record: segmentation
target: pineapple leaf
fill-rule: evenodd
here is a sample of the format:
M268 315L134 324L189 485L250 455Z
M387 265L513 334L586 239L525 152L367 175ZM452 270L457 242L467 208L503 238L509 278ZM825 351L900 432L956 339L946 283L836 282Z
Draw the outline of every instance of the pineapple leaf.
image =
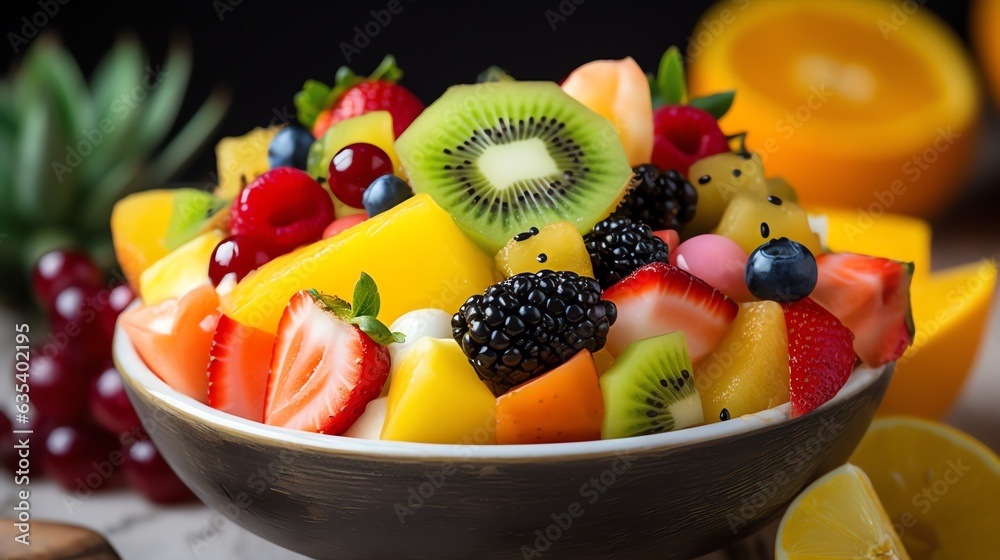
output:
M88 189L95 189L103 182L103 178L121 161L124 151L132 143L138 123L134 108L136 102L132 96L133 88L141 86L146 60L145 55L132 37L126 36L117 41L114 47L102 59L95 70L92 79L94 102L99 124L105 123L105 131L102 140L88 159L84 174L84 183Z
M190 45L186 42L175 41L171 46L162 72L155 76L155 85L149 90L149 97L144 103L144 109L141 115L138 137L131 152L137 155L145 156L161 144L169 132L176 119L188 85L191 72L192 63Z
M67 211L72 205L73 182L79 177L74 169L64 164L66 141L59 124L57 114L48 98L44 97L29 106L24 118L16 155L17 167L14 175L16 211L22 222L42 225L58 223L66 216Z
M14 207L15 196L13 183L14 139L8 136L0 135L0 246L9 242L9 238L17 224L17 214Z
M19 83L23 86L18 93L18 105L22 111L46 96L53 102L55 113L58 117L57 123L66 138L75 140L82 131L93 126L94 118L92 102L81 71L74 60L64 48L51 36L46 35L37 40L26 56Z
M145 185L158 186L183 169L202 149L216 130L229 107L231 96L227 90L215 90L194 115L172 139L150 165L145 180Z
M137 180L143 167L143 162L128 160L122 160L101 178L100 182L87 197L82 206L82 210L78 215L78 226L86 232L97 232L106 230L110 222L111 210L116 201L127 192L127 188Z
M15 95L9 83L5 82L0 82L0 137L4 137L13 140L18 131L18 118L17 109L15 105Z

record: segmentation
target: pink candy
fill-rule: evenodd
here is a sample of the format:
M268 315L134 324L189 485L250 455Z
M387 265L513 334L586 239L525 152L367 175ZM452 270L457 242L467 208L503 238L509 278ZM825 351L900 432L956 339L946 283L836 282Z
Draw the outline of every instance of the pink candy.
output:
M670 263L696 276L737 302L754 301L745 283L745 268L748 256L737 243L724 236L712 234L704 234L692 238L682 243L670 252Z

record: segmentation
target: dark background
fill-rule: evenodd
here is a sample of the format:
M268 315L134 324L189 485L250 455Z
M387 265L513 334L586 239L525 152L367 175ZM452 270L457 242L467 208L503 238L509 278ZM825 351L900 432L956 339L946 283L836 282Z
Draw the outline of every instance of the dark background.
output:
M180 118L185 121L215 86L227 86L234 95L232 106L217 136L238 135L270 121L275 110L292 109L292 97L308 77L330 83L337 68L347 63L339 44L354 41L355 29L373 20L371 10L385 10L390 0L352 1L179 0L174 2L156 2L65 0L45 30L58 32L88 74L121 33L133 32L147 48L153 61L161 60L171 37L187 36L196 54L191 85ZM360 74L370 73L386 53L394 54L406 74L402 83L428 104L450 84L474 81L479 71L495 63L518 78L560 80L581 63L600 58L634 57L644 69L653 69L669 44L685 45L700 14L714 2L708 0L633 2L615 0L537 0L533 2L445 2L398 0L402 8L361 51L351 57L350 66ZM39 11L39 0L3 2L3 73L17 62L6 34L20 31L23 18ZM927 0L923 7L936 12L965 38L967 25L968 1ZM184 179L202 179L214 168L214 156L209 149L184 175ZM549 21L557 13L562 20Z

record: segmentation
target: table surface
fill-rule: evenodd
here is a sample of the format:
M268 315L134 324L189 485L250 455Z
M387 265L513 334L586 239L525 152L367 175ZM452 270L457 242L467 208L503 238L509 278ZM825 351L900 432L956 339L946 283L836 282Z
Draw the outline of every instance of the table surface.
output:
M201 505L189 505L167 508L154 506L132 493L116 491L85 497L77 497L62 491L49 481L40 480L31 484L32 512L35 518L81 525L94 529L108 538L123 559L174 560L179 558L264 560L288 560L305 558L267 542L235 525L224 517ZM1000 398L1000 306L995 303L974 369L959 401L947 419L949 423L975 436L1000 453L1000 407L995 406ZM995 258L1000 248L1000 230L992 225L989 231L962 232L957 226L947 237L935 242L935 266L939 268L990 256ZM10 515L14 502L14 487L11 477L4 476L0 478L0 517ZM0 340L10 340L14 319L0 309ZM0 383L0 403L10 403L11 383ZM773 541L773 526L755 537L763 541ZM7 370L12 360L0 350L0 364ZM699 560L721 560L730 556L719 552ZM0 379L9 380L10 372L4 371ZM1 543L1 552L8 543Z

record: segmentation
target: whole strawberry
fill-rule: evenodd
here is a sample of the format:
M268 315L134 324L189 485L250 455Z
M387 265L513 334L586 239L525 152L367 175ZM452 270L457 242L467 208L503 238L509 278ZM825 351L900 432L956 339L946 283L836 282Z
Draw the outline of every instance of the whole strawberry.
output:
M403 75L393 56L387 55L373 73L366 78L358 76L346 65L338 70L333 88L315 80L308 80L294 99L300 122L311 129L317 139L331 126L343 120L374 111L388 111L392 117L395 137L399 136L424 109L423 103L406 88L396 83Z

